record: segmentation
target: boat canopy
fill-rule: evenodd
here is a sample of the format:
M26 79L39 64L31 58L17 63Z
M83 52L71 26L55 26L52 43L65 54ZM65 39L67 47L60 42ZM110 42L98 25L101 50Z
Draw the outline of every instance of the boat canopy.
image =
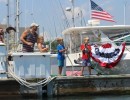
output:
M76 34L77 33L85 33L83 32L87 33L91 33L93 29L94 30L100 30L104 32L105 34L109 33L107 34L113 33L111 34L115 33L119 33L117 34L125 32L124 31L124 30L129 32L130 30L130 25L114 25L112 26L93 26L79 27L72 27L67 29L62 32L63 35L74 33Z

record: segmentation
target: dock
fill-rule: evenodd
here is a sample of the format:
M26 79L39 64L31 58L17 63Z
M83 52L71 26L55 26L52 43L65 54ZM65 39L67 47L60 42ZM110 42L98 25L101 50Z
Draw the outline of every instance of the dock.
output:
M69 77L64 76L62 77L56 77L55 80L53 80L50 84L49 82L48 89L48 96L54 96L77 95L88 95L93 94L91 95L106 94L130 94L130 75L98 75L100 76L96 75L92 75L90 76L84 76L76 77L78 76L74 77L75 76Z
M25 86L21 85L15 80L10 78L8 79L1 79L0 82L0 96L18 96L29 97L31 96L36 97L40 96L40 95L44 97L45 96L47 97L73 95L102 95L106 94L110 95L119 94L130 94L130 75L92 75L90 76L55 76L55 78L46 85L44 86L39 86L35 88L32 88L32 89ZM29 79L28 81L30 81Z

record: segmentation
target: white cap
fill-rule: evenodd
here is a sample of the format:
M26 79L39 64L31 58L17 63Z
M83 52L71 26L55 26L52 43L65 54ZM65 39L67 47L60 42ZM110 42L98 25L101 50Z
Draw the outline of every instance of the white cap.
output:
M31 27L36 26L38 27L39 25L35 23L33 23L29 26Z

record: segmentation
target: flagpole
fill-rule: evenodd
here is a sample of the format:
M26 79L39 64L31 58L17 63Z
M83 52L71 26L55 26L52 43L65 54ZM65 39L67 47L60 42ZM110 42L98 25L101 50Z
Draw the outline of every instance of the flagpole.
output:
M91 0L89 2L89 7L90 19L91 21Z

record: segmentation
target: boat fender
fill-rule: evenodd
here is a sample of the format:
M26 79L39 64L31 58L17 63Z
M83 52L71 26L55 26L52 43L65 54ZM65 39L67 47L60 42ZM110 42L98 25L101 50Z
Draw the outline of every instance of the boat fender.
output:
M21 57L23 57L23 55L18 56Z
M45 57L45 55L41 55L44 57Z

